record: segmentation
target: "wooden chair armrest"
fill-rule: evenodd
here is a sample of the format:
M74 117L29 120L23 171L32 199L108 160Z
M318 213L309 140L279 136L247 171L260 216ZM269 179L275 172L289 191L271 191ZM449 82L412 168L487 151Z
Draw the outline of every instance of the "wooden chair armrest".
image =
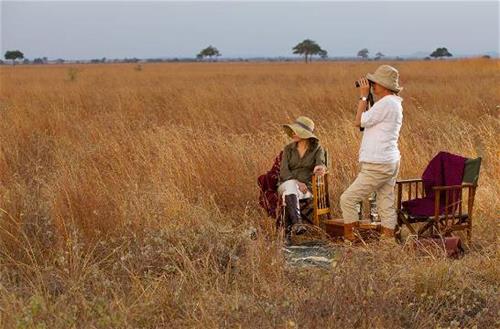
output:
M456 190L469 187L473 187L474 185L470 183L464 183L460 185L444 186L436 186L432 187L433 190L438 191L452 190Z
M419 198L418 197L419 184L423 182L422 178L412 178L414 179L410 179L398 180L396 181L397 193L397 209L401 209L403 198L403 190L405 189L405 185L408 189L407 193L408 191L407 199L411 199L412 197L411 193L413 184L415 183L415 197ZM425 191L423 185L420 189L421 195L422 197Z
M396 183L397 184L405 184L417 182L421 182L423 180L420 178L416 178L414 179L397 180Z
M468 205L467 209L466 214L471 215L474 198L474 189L475 185L470 183L464 183L460 185L444 186L436 186L432 187L433 191L438 192L435 193L434 208L434 215L435 221L441 216L440 209L444 206L445 211L444 218L450 218L455 216L454 212L458 209L460 217L462 214L462 207L463 199L461 194L463 189L469 189L469 196Z

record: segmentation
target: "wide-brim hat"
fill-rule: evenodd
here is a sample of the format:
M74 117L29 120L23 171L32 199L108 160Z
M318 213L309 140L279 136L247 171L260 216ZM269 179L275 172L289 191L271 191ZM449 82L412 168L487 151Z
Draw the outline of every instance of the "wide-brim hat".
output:
M376 83L388 89L397 93L401 92L403 89L403 87L399 86L399 74L398 70L393 67L389 65L380 65L377 69L373 74L369 73L366 76L367 79Z
M287 124L283 125L283 127L288 136L293 137L294 133L298 136L303 139L307 139L312 138L318 140L320 139L314 134L314 130L315 126L313 121L310 118L303 116L297 118L295 122L291 124Z

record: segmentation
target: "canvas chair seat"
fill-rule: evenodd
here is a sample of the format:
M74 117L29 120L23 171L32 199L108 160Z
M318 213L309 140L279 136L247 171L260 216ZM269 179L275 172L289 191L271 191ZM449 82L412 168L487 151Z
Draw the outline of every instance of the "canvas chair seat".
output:
M424 222L434 217L424 216L420 216L418 215L414 216L410 214L405 210L402 210L402 212L406 217L407 215L407 220L411 223L415 223ZM459 219L463 221L467 220L469 218L468 214L463 214L459 215L455 215L454 218ZM441 215L437 218L442 219L446 218L445 217L445 215Z

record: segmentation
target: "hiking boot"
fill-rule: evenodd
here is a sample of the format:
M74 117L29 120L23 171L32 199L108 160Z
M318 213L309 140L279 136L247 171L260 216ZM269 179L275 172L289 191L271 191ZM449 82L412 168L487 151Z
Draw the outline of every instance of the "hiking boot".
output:
M395 230L393 229L388 228L383 226L381 226L381 237L388 238L395 238Z
M297 235L301 235L305 233L306 233L307 230L305 226L300 225L300 226L295 227L295 234Z
M291 234L285 234L284 243L283 241L284 246L291 246L293 244L292 241Z
M383 226L381 226L381 228L380 241L387 242L397 242L396 238L395 231L394 229L387 228Z
M290 230L294 225L299 224L299 225L295 228L295 234L298 235L304 234L306 232L306 228L300 224L302 224L303 224L300 211L300 207L298 198L296 194L285 195L285 216L286 222L288 226L286 227Z

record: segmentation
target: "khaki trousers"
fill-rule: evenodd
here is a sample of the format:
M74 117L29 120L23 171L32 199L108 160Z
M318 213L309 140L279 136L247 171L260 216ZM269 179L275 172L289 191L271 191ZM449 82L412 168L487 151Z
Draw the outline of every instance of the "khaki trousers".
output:
M370 163L361 163L361 170L354 182L349 187L340 197L340 205L345 223L352 223L358 220L358 213L357 204L367 198L372 192L376 192L377 196L376 200L379 217L381 221L382 226L393 230L397 222L394 201L394 188L399 169L399 162L395 163L382 164Z

